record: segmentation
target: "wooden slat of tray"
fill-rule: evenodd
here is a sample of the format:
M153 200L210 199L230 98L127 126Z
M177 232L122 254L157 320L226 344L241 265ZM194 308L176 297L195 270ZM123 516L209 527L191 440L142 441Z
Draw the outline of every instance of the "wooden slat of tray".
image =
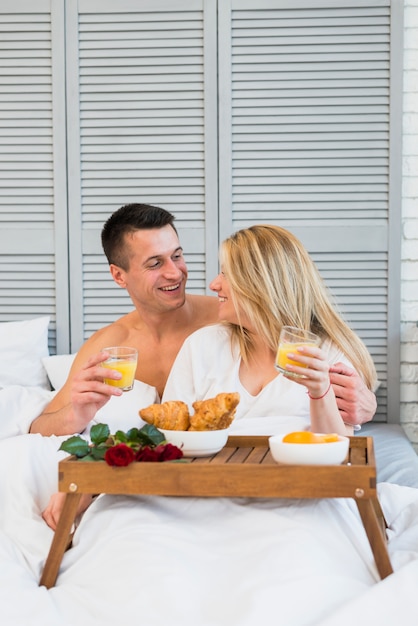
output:
M340 497L356 497L356 490L362 489L362 497L374 497L376 493L376 473L371 439L363 437L350 438L352 444L348 464L328 466L301 466L281 465L274 462L269 452L268 437L230 437L225 447L213 457L188 459L183 462L163 463L135 463L123 468L113 468L101 462L85 462L71 458L59 463L59 490L65 492L162 495L215 497L220 496L305 498Z

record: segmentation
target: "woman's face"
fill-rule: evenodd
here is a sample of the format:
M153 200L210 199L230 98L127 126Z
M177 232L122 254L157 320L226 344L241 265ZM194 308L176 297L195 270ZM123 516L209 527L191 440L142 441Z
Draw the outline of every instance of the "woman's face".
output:
M211 290L217 293L218 299L218 315L220 321L226 321L235 324L239 324L237 313L232 298L231 289L226 275L221 271L215 279L211 282L209 286Z

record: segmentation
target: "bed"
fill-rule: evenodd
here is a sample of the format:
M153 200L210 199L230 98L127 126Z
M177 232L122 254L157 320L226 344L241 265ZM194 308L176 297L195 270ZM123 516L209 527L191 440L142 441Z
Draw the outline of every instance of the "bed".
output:
M65 437L44 437L26 434L30 423L64 382L74 355L49 356L47 346L48 318L27 321L0 324L0 359L0 466L3 478L0 484L1 519L0 526L0 594L2 626L44 626L113 624L133 621L149 625L252 626L273 621L284 626L320 625L325 626L378 623L386 626L415 624L415 596L418 579L418 460L400 425L368 424L359 433L373 437L375 443L379 497L388 525L388 549L395 573L381 581L354 502L348 499L284 500L233 498L198 498L100 495L77 523L71 548L64 555L56 586L48 590L38 584L53 534L39 515L57 487L57 463L67 455L57 450ZM111 428L128 428L136 424L138 407L147 400L147 390L139 384L122 398L125 405L108 403L97 420L107 422ZM254 425L241 423L236 431L254 430ZM274 425L259 421L258 434Z

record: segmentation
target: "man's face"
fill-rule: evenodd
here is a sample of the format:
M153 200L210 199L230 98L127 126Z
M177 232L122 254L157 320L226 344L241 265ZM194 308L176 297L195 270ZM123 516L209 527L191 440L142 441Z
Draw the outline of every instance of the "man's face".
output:
M188 274L181 247L177 235L171 225L149 230L139 230L125 237L125 241L129 251L129 269L126 271L111 265L111 270L114 280L127 290L134 304L141 309L146 309L161 312L177 309L185 303L185 289Z

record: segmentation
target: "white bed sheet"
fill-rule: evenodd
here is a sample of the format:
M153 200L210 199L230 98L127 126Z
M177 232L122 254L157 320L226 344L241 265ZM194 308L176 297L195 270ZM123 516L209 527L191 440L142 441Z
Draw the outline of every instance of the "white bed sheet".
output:
M0 468L3 478L0 484L0 601L2 626L113 625L132 621L148 625L251 626L274 622L286 626L346 624L350 618L360 624L378 623L392 626L397 604L396 623L415 624L415 591L418 581L418 489L383 483L379 485L381 503L389 525L389 552L396 573L379 582L371 551L354 502L344 499L306 501L258 499L100 496L84 515L76 531L72 548L65 553L56 586L50 590L37 586L53 533L39 515L57 486L57 462L65 454L57 451L62 438L21 435L0 440Z

